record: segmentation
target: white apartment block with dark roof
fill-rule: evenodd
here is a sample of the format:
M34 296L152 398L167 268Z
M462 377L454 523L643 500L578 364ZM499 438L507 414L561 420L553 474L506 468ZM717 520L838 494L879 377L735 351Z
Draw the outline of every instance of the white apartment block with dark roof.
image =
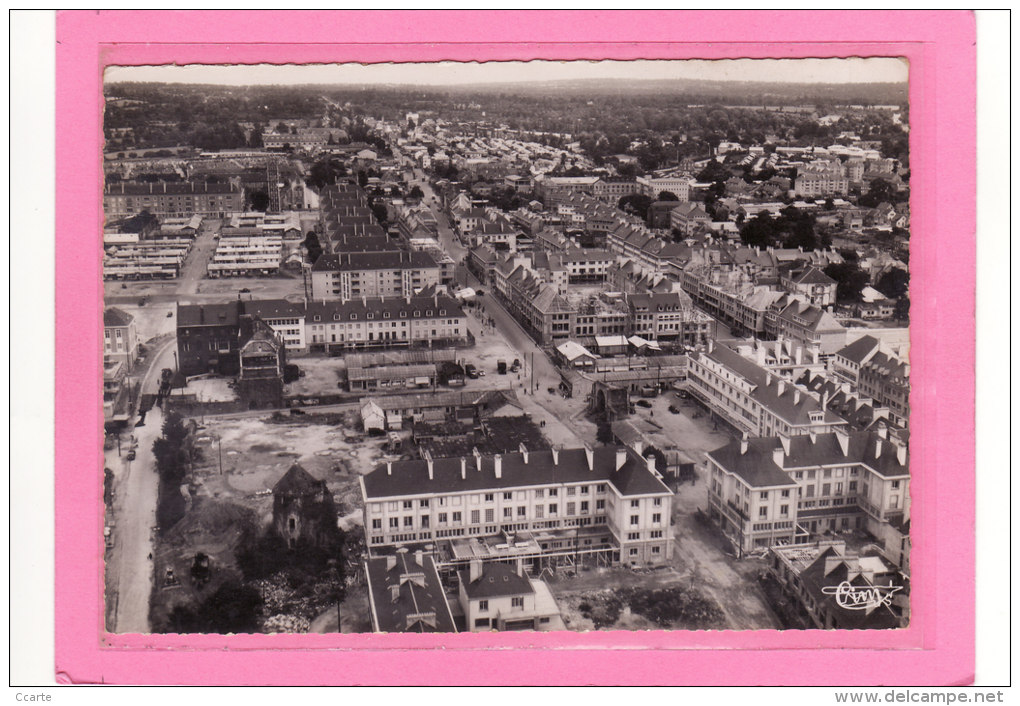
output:
M371 552L419 543L456 542L522 534L535 539L533 559L572 543L575 551L610 550L614 559L627 564L664 564L672 555L671 505L673 495L654 468L654 460L647 460L623 447L609 447L532 451L522 447L519 452L485 457L477 452L471 457L399 461L386 464L361 477L366 541Z
M323 254L312 267L311 278L312 298L316 300L337 299L344 301L366 297L406 297L414 295L423 289L440 283L440 267L427 252L395 250L383 252L350 252L338 254Z
M781 436L736 440L707 454L709 513L744 553L781 544L804 542L825 533L864 528L881 542L887 555L897 560L902 567L909 565L909 461L907 445L888 437L885 431L848 432L838 429L834 432L793 437Z
M728 347L709 341L707 351L690 353L687 374L689 391L692 396L739 431L756 436L769 436L778 434L797 435L828 432L846 425L846 421L826 408L824 404L784 378L779 377Z

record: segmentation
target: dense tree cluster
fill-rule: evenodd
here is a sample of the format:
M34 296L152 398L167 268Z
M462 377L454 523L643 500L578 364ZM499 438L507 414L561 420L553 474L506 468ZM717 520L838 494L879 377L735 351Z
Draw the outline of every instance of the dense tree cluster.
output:
M818 245L818 238L815 232L815 221L814 216L793 206L789 206L780 212L780 216L775 218L765 210L743 223L740 232L741 241L749 246L764 248L771 246L775 247L794 248L801 247L807 250L814 250Z

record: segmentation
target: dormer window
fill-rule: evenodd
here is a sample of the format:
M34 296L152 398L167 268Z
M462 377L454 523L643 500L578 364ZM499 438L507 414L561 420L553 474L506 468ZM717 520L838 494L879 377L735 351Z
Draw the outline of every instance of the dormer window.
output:
M446 311L445 309L441 309L439 312L440 317L441 316L445 316L446 315Z
M419 310L415 310L414 313L414 317L420 317L421 313Z
M391 316L390 312L384 312L383 315L384 319L388 319L392 317Z
M317 322L322 320L320 315L314 315L313 318L313 320Z
M400 314L400 318L406 318L407 316L407 312L405 311L401 311Z
M337 313L333 315L333 319L336 321L338 321L341 319L340 314Z
M367 313L366 317L369 321L370 320L374 319L374 313L370 313Z
M432 317L433 315L433 311L431 310L427 310L426 312L426 316L428 317Z
M350 316L350 320L357 320L357 314L353 314L353 312Z

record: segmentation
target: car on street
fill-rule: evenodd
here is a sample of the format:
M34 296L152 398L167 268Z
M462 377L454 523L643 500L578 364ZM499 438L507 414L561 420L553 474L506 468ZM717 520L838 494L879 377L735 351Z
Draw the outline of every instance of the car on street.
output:
M650 408L652 407L651 403L646 400L641 399L643 400L637 400L635 404L643 408Z
M680 414L680 410L675 406L671 404L668 408L668 411L673 414Z
M129 451L128 452L126 457L128 461L131 461L135 460L136 456L136 451L133 449Z

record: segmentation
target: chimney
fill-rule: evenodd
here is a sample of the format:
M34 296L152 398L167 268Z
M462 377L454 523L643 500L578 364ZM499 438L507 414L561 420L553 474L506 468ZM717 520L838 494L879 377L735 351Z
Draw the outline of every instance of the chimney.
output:
M476 465L476 471L481 471L482 465L482 456L477 447L474 447L472 451L475 459Z
M627 452L626 448L618 447L616 450L615 460L616 458L615 466L615 470L620 470L626 462L627 458Z
M781 396L785 393L786 387L786 381L780 378L777 382L778 386L777 395Z
M875 442L875 457L877 460L881 456L883 440L879 437Z
M744 456L747 452L749 447L749 438L747 432L743 432L740 444L740 454Z
M833 431L844 456L849 456L849 435L847 431L841 427L835 427Z
M387 468L387 475L390 476L392 475L392 462L388 461L387 462L386 464Z
M584 448L588 467L589 471L594 470L594 456L592 448L586 444Z
M426 460L428 470L429 480L434 480L434 461L431 452L428 450L426 450L424 456L425 462Z
M386 555L386 570L389 571L396 567L396 555Z
M493 457L495 477L500 480L502 476L502 458L501 454L495 454Z
M462 480L466 480L466 473L467 461L465 457L461 457L461 476Z
M900 466L907 466L907 446L904 444L897 444L897 460Z
M658 475L656 468L656 463L654 455L649 455L646 459L646 466L648 471L654 475Z
M400 584L396 583L391 585L390 586L391 601L395 603L399 600Z
M714 349L714 339L712 338L708 338L707 345L707 351L708 353L712 353Z
M800 388L794 387L794 404L795 406L800 404L801 394Z
M519 450L523 458L524 463L527 464L529 455L528 450L524 443L522 441L519 446Z
M876 431L878 435L881 439L888 439L888 428L885 423L880 422L876 427Z
M523 578L525 574L523 562L523 558L517 557L515 564L515 570L518 575Z
M419 549L414 552L414 559L416 564L423 567L423 552Z
M473 583L481 577L482 573L482 561L478 559L474 559L469 562L469 583Z
M785 454L784 453L784 449L782 445L773 448L773 462L782 469Z
M803 346L799 345L795 349L794 354L795 364L800 365L802 361L803 350Z
M791 441L790 436L780 433L778 437L784 452L784 454L789 455L790 451L790 445Z
M826 412L829 398L828 390L823 390L820 403L822 412Z

